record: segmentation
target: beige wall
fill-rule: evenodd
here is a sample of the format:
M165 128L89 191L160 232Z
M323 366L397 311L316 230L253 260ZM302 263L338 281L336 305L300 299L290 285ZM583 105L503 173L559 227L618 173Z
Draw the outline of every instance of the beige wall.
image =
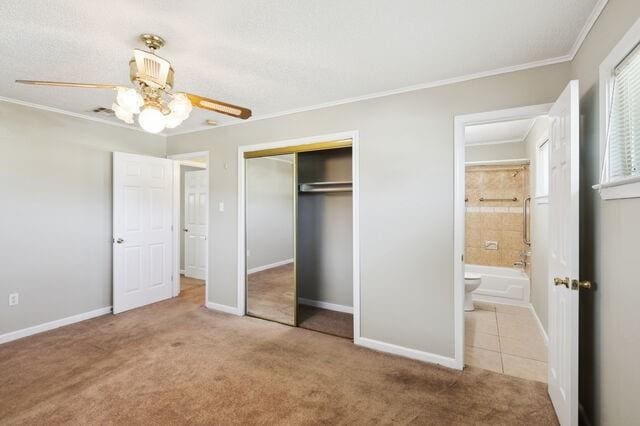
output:
M581 167L581 278L595 280L596 290L581 292L580 400L593 424L614 425L637 424L640 417L638 394L640 387L640 370L638 362L640 358L640 315L637 310L640 303L638 268L638 243L640 239L640 199L602 201L591 185L598 183L600 171L599 148L599 124L598 67L614 46L640 16L640 0L610 0L586 39L571 65L572 77L580 80L581 92Z
M0 102L0 246L0 334L110 306L112 302L112 150L158 156L165 155L165 142L163 137L9 103ZM7 295L14 292L20 293L20 304L12 307L7 306Z
M535 199L536 192L535 181L539 172L536 154L539 143L548 138L549 121L548 117L539 117L526 138L527 156L530 160L530 183L530 193L532 197L530 215L531 240L530 253L530 300L545 330L547 330L548 318L548 285L549 281L548 272L548 240L549 234L548 221L549 205L541 199Z
M454 355L453 254L453 119L456 115L553 102L569 80L569 64L565 63L450 85L246 123L167 138L170 154L203 150L211 150L211 203L225 202L228 208L222 213L212 208L210 251L210 301L236 307L237 265L237 158L238 146L352 130L360 131L360 226L361 330L364 337L449 357Z

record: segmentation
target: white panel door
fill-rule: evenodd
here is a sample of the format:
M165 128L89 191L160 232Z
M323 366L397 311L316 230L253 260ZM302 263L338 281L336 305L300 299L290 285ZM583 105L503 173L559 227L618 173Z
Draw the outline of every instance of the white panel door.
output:
M185 188L184 192L185 196L185 227L183 230L185 233L185 276L204 280L206 278L207 232L208 174L206 170L192 171L185 173Z
M550 205L549 226L549 329L548 390L560 422L563 426L578 425L578 369L579 293L572 282L578 279L579 269L579 91L578 80L573 80L564 90L550 111L551 126L550 133L549 201Z
M173 174L172 161L167 159L115 152L113 158L113 311L117 313L172 297L172 194Z

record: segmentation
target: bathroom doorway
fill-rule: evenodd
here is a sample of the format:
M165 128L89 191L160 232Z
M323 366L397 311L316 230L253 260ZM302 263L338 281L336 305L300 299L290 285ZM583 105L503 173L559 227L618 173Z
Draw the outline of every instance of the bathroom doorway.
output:
M513 114L468 124L464 126L464 263L464 362L469 366L542 382L547 382L547 340L546 333L547 301L548 175L549 119L546 114L548 105L520 109Z

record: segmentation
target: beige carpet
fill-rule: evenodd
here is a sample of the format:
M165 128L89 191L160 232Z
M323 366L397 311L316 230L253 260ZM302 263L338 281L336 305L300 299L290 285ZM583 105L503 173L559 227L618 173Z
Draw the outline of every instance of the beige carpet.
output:
M180 297L113 316L108 315L12 342L0 346L0 424L384 424L557 424L544 384L471 368L460 372L361 348L345 339L248 317L240 317L211 311L202 306L204 287L195 286L183 291Z
M298 326L303 328L346 338L353 340L353 315L351 314L333 311L305 305L300 304L298 307Z

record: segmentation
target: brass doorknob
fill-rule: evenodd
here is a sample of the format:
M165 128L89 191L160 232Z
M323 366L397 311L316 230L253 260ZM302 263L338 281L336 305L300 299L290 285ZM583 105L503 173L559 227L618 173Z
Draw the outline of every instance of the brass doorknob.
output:
M554 283L556 286L563 285L567 288L569 288L570 281L571 281L568 277L564 278L555 277L554 279Z
M580 281L576 280L572 280L572 289L578 290L579 289L592 289L593 287L592 283L590 281L586 280Z

